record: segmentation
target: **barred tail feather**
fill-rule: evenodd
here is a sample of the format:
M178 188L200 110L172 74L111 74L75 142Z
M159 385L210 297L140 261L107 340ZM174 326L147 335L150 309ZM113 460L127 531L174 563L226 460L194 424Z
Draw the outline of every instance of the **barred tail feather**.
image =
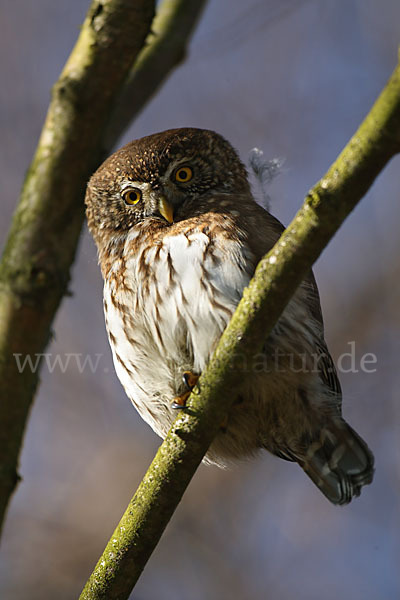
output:
M328 426L320 430L320 436L311 444L306 453L304 459L297 459L299 464L321 491L333 504L344 505L350 502L353 497L359 496L363 486L372 483L374 468L374 458L367 445L355 431L343 419L333 419Z

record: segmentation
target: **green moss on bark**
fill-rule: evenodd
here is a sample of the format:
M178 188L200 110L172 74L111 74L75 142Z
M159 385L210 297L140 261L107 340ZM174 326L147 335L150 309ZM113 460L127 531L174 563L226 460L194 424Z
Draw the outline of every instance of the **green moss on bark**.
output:
M154 1L142 0L133 4L128 0L105 0L92 4L75 47L67 62L59 81L52 89L52 99L35 156L28 171L0 265L0 422L0 451L2 467L0 473L0 521L3 517L9 497L17 481L17 462L26 420L39 376L27 369L20 374L13 354L34 355L43 351L49 339L51 323L68 283L70 267L74 257L83 219L83 195L85 182L102 157L102 135L115 98L124 82L149 30L154 11ZM93 17L101 5L102 24L95 30ZM98 91L106 79L108 88L100 95Z
M38 373L18 372L14 353L35 355L44 351L50 336L51 324L69 282L69 271L74 258L83 220L83 198L86 181L112 147L119 135L170 71L181 59L189 37L206 0L165 0L158 5L158 13L165 16L154 21L155 36L149 36L154 10L155 0L103 0L92 2L76 44L59 78L52 90L52 99L36 152L26 176L19 204L15 213L0 267L0 447L0 527L8 501L17 480L17 463L26 421L38 380ZM141 86L141 104L136 103L135 70L139 51L146 47L146 57L140 56L140 63L147 75ZM105 131L108 126L113 133L106 138ZM113 111L119 97L118 110Z

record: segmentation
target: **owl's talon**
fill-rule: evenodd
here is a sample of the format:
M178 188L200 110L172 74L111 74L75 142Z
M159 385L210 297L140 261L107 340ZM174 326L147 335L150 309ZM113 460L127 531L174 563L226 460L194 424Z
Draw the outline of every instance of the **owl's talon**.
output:
M171 408L174 410L182 410L185 406L186 405L181 405L178 403L174 401L171 404Z
M182 376L183 381L185 385L188 390L192 391L192 390L196 384L200 376L195 374L190 371L185 371Z
M185 408L188 397L190 396L191 391L190 389L181 394L181 395L174 398L171 404L171 407L176 410L179 410Z
M183 382L186 388L185 392L174 398L171 404L171 407L176 410L179 410L185 408L187 400L189 397L192 390L196 384L198 380L199 376L194 374L190 371L185 371L182 376Z

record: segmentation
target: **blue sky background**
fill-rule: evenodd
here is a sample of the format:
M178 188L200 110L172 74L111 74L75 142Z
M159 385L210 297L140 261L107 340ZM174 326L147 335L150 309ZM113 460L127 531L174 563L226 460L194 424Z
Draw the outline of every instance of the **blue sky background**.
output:
M400 444L399 373L399 297L400 255L399 158L392 161L322 255L315 267L324 311L328 343L336 360L355 342L357 366L366 352L377 356L376 373L342 373L344 415L369 444L376 456L376 479L351 506L339 508L331 506L298 467L266 454L226 472L201 466L132 595L135 600L299 599L393 600L400 597L399 557ZM171 127L194 126L215 129L231 141L246 162L249 150L257 145L269 157L285 158L284 170L271 187L272 212L287 225L310 187L322 176L368 111L395 66L400 35L400 4L395 0L249 0L211 0L190 45L187 61L173 73L158 95L152 99L121 142ZM160 442L131 406L114 374L102 317L102 284L93 244L85 229L71 283L73 296L65 299L56 320L50 355L72 353L101 357L95 373L86 368L81 374L73 360L65 370L43 368L40 389L29 421L20 468L23 478L10 508L1 551L0 597L10 600L68 600L77 596ZM51 89L74 43L87 8L87 1L2 0L3 16L0 22L0 62L2 70L0 129L3 151L0 156L1 196L0 245L4 242L10 219L46 113Z

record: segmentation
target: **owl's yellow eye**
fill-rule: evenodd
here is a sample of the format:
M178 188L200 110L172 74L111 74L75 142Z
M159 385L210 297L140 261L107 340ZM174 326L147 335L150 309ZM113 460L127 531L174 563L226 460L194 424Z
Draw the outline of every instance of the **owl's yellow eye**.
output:
M175 180L178 182L183 183L187 182L191 180L193 176L193 172L191 168L187 166L182 166L184 167L179 167L175 172Z
M132 189L130 189L125 191L122 196L123 196L124 202L129 205L134 205L138 203L141 199L142 197L142 193L140 189L136 188Z

